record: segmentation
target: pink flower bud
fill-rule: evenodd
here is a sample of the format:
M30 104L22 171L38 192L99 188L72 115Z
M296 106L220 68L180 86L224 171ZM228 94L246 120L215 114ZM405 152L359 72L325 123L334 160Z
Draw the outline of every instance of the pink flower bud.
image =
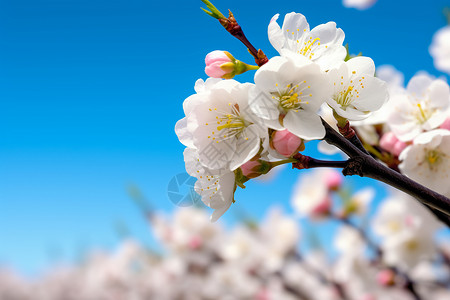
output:
M209 53L205 58L205 62L206 66L205 69L205 73L209 76L215 78L221 78L225 75L233 72L233 68L228 67L221 67L225 64L233 64L232 56L228 52L216 50ZM229 65L224 65L227 66Z
M285 129L281 131L275 131L272 135L271 146L279 153L284 156L289 157L297 153L303 146L304 149L303 140Z
M342 183L343 179L342 175L338 172L334 170L331 170L326 173L325 180L327 186L329 190L338 190L340 187Z
M195 250L201 247L202 245L202 241L201 237L197 236L193 236L189 241L189 243L188 244L190 249Z
M395 274L392 270L388 269L384 269L386 270L382 270L377 274L377 278L376 278L378 283L383 286L389 286L394 284L395 282Z
M450 117L448 118L441 124L439 128L443 129L450 130Z
M399 140L392 132L387 132L389 133L384 134L380 140L380 147L389 152L397 156L399 156L402 151L407 147L407 144Z
M399 141L394 145L394 148L392 149L392 153L397 156L399 156L402 151L408 146L405 142Z
M395 136L393 132L386 132L381 138L379 143L380 147L387 151L391 151L393 148L395 144L398 140L396 136Z
M311 216L314 217L318 217L327 216L329 213L331 209L331 203L332 203L331 199L328 194L327 196L315 206L311 212Z
M260 176L262 173L260 171L262 165L260 161L258 160L251 160L247 162L240 167L243 175L247 177L248 178L254 178Z

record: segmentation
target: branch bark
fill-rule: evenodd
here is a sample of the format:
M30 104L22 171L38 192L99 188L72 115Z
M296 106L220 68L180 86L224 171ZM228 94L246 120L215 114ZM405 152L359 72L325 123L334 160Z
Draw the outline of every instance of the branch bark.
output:
M445 224L450 227L450 199L434 191L387 167L364 152L351 142L334 130L329 124L322 120L326 133L324 140L340 149L350 157L346 165L343 169L344 176L355 175L363 177L368 177L385 183L412 196L424 205Z

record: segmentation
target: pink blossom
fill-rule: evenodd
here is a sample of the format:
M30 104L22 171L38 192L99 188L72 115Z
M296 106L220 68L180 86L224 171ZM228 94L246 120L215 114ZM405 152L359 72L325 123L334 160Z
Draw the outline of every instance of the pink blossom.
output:
M197 236L194 236L190 238L189 243L189 248L193 250L198 249L202 246L203 242L201 237Z
M248 178L254 178L259 176L263 173L260 172L261 166L261 162L258 160L250 160L242 165L240 168L241 168L242 174Z
M440 126L441 130L442 129L450 130L450 117L446 119Z
M226 63L231 63L232 59L227 54L227 52L223 51L216 50L209 53L205 58L205 62L206 66L205 69L205 73L209 76L215 78L221 78L226 74L231 73L233 70L229 68L222 68L221 66Z
M384 134L380 140L380 147L387 151L388 151L397 156L399 156L402 151L407 147L406 143L401 141L397 138L393 132L389 132Z
M342 175L338 172L334 170L331 170L324 175L326 175L325 180L326 184L330 190L338 190L343 180Z
M393 271L389 269L384 269L386 270L382 270L377 274L377 278L376 278L378 283L383 286L388 286L394 284L395 275Z
M314 217L319 217L328 215L330 211L331 207L331 203L332 203L331 199L329 195L325 196L320 202L316 203L311 212L311 216Z
M299 149L303 144L303 140L297 136L293 134L286 129L281 131L275 131L272 137L272 147L279 153L284 156L289 157L297 153Z

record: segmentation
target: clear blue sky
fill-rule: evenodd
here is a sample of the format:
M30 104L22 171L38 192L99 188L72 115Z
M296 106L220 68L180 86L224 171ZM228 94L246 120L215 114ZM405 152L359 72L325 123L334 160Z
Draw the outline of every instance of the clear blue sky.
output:
M28 273L34 273L48 264L54 256L60 259L73 259L83 249L92 247L113 248L119 241L114 231L114 222L125 222L133 234L149 242L146 224L126 192L126 186L131 183L138 185L156 208L169 211L175 207L167 198L167 184L173 176L184 171L183 150L173 131L175 122L182 117L182 101L192 93L195 79L205 78L203 59L208 52L216 49L227 50L243 61L253 62L245 49L214 21L200 10L201 1L95 0L0 0L0 263L10 264ZM446 24L441 10L449 1L399 1L381 0L372 8L364 12L344 8L339 0L319 1L261 1L216 0L215 5L222 10L232 9L251 42L270 56L276 55L267 38L267 25L274 13L303 12L312 27L333 20L344 30L351 50L372 57L377 65L393 64L409 78L417 71L424 70L436 75L428 49L433 32ZM239 192L237 204L225 218L231 220L238 210L244 210L257 219L270 204L277 202L287 207L292 185L298 174L286 169L276 182L268 184L252 183L245 192ZM251 76L243 76L241 80L251 80Z

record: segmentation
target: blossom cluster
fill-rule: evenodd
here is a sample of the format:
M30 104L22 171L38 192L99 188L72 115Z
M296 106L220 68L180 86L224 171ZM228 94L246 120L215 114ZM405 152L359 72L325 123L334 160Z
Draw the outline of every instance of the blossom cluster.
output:
M268 26L268 39L279 54L258 68L254 75L254 83L240 83L231 78L253 68L237 60L228 52L215 51L207 55L205 72L210 76L218 78L199 79L195 85L196 94L189 97L183 103L185 117L176 124L175 130L181 142L187 147L184 154L188 174L197 178L195 189L202 197L203 202L215 210L211 220L217 220L234 203L234 192L237 187L244 187L244 183L250 179L269 172L274 166L294 161L289 159L304 148L304 142L325 138L325 131L320 114L327 109L332 109L334 118L341 122L363 120L382 107L389 97L387 84L375 76L375 64L371 58L361 56L350 58L344 45L344 32L332 21L311 29L303 14L290 13L285 16L282 27L277 22L279 15L274 16Z
M78 265L55 268L37 279L27 279L11 271L0 269L0 299L9 300L72 300L209 299L245 299L268 300L274 299L361 300L405 300L418 299L414 293L424 299L441 300L450 298L450 244L439 241L436 237L440 227L426 209L405 194L394 192L372 212L374 193L369 187L352 192L342 182L342 177L334 171L319 170L300 177L292 196L292 204L298 216L289 215L273 208L260 222L245 220L234 227L225 227L221 224L208 222L206 211L198 208L182 208L169 216L154 212L148 220L159 247L148 248L131 239L126 239L114 253L93 252ZM314 224L331 223L337 228L326 234L327 244L321 244L313 237L319 228ZM309 184L310 178L314 178L321 192L313 194L303 187ZM306 196L311 206L306 208L299 205ZM329 205L331 197L342 205ZM365 223L371 223L373 230L366 229Z
M391 167L399 170L405 175L439 193L450 197L450 186L448 185L450 172L450 87L445 80L433 77L425 73L417 73L404 88L402 75L391 66L382 66L377 71L377 75L388 82L390 97L389 102L379 111L363 121L353 123L364 143L370 146L372 153Z

